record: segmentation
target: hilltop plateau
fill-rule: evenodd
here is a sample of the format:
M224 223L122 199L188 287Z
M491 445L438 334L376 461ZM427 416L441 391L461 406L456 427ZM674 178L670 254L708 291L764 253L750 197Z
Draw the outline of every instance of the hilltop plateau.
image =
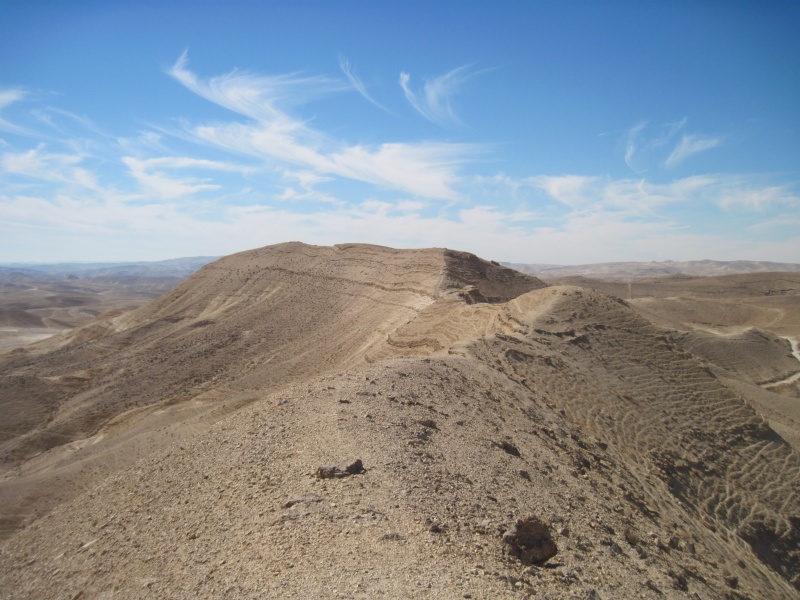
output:
M574 285L552 285L472 255L445 249L401 250L354 244L319 247L292 242L241 253L208 264L166 294L131 311L107 314L75 329L0 356L3 415L0 494L4 540L0 549L0 596L12 598L284 597L289 598L563 598L796 598L800 584L800 469L791 393L778 394L800 368L791 337L797 335L796 293L785 285L775 305L753 304L722 318L693 296L688 318L664 297L640 300ZM550 531L520 542L528 517Z

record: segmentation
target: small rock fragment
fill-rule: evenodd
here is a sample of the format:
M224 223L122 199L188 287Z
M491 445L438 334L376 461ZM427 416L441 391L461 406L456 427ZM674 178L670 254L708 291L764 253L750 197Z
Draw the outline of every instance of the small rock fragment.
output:
M365 471L362 460L358 459L348 466L344 467L334 466L321 466L317 468L315 476L320 479L329 479L342 478L357 474L363 474Z
M362 461L358 458L355 462L345 468L345 471L349 474L353 475L354 474L360 474L365 472Z
M510 442L504 440L500 442L494 442L494 445L501 449L507 453L513 456L520 457L521 455L519 449L515 445Z
M324 499L322 497L315 495L311 494L305 496L294 498L286 501L283 506L284 509L288 509L297 504L306 503L311 503L320 502Z
M637 546L641 541L640 537L636 531L630 528L626 528L624 532L624 537L628 544L633 547Z
M503 535L503 541L507 546L506 551L511 555L516 557L524 564L534 564L543 563L556 554L558 550L556 545L552 538L548 525L535 516L529 516L523 519L519 519L511 529Z

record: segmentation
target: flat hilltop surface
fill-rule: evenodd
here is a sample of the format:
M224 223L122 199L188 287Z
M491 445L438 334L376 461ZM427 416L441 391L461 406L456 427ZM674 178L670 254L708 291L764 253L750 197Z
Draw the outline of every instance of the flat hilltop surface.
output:
M167 294L130 312L101 318L70 332L0 356L0 383L9 426L3 429L0 495L5 540L0 547L0 596L12 598L243 598L256 597L317 598L796 598L800 585L800 458L791 440L772 429L758 407L794 400L769 388L775 378L800 368L781 337L793 328L741 332L738 353L718 357L696 330L646 319L636 303L597 290L540 281L466 253L437 249L403 251L364 245L314 247L295 242L246 252L209 264ZM514 523L531 517L550 534L525 540L525 549L548 550L537 559L521 559ZM745 359L751 344L764 355L760 366Z

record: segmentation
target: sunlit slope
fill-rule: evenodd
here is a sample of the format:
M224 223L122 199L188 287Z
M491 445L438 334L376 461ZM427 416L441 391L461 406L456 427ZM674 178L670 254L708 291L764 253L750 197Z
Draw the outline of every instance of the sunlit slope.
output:
M737 333L724 335L700 331L686 332L677 332L672 336L682 347L712 364L732 373L735 377L754 384L766 385L789 378L800 370L800 361L794 356L791 341L754 328Z
M354 597L518 598L520 594L549 597L668 598L793 598L797 595L800 468L797 454L763 422L739 393L732 392L698 361L616 298L575 288L537 289L502 304L455 304L448 295L427 306L394 334L395 343L370 348L390 352L406 347L411 354L311 377L272 393L266 387L249 405L203 432L129 468L11 538L0 556L0 589L18 597L54 597L53 589L93 597L113 592L126 597ZM560 551L545 568L528 568L503 553L502 533L520 516L534 514L550 522ZM313 475L320 465L346 465L361 458L367 472L341 480L319 480ZM447 348L446 323L465 334ZM55 585L68 572L67 588Z
M397 329L415 320L421 311L442 300L466 306L471 302L500 302L544 285L539 281L467 254L443 249L400 250L364 245L318 247L293 242L237 254L207 265L171 292L143 307L120 316L101 319L25 351L8 356L0 363L0 385L14 392L3 396L4 424L0 446L4 469L20 468L15 484L34 474L45 487L57 465L63 489L82 488L71 465L81 462L90 479L160 445L170 438L152 431L199 416L222 407L228 410L252 400L251 391L272 390L312 375L364 364L373 348L383 348ZM0 494L13 493L6 526L12 528L35 502L25 501L27 490L7 484ZM134 433L140 438L133 453L114 445L115 439L129 445ZM204 425L195 422L190 433ZM169 430L169 436L187 433Z
M236 390L274 386L301 377L363 362L366 349L384 343L400 326L414 320L421 311L452 292L460 305L484 293L490 300L504 300L542 285L539 281L467 255L439 249L402 251L363 245L317 247L300 244L285 244L230 256L205 267L180 286L154 302L119 317L94 323L69 334L60 347L27 363L24 355L12 360L4 372L11 376L33 371L52 385L67 385L69 400L53 405L45 433L36 434L40 441L24 452L37 452L59 442L60 438L92 433L103 421L123 411L163 402L174 404L221 386ZM456 294L467 285L463 298ZM75 395L75 387L86 389Z
M575 288L551 288L539 294L561 294L545 315L540 316L522 345L517 339L487 339L477 354L485 362L497 361L505 372L536 390L547 390L547 400L563 409L564 415L587 435L595 436L609 445L609 451L627 463L639 481L646 509L655 515L671 511L676 504L695 516L686 526L704 534L717 528L748 543L759 559L796 585L800 584L800 460L790 446L765 424L742 396L725 386L694 357L676 347L671 340L621 302L603 294Z

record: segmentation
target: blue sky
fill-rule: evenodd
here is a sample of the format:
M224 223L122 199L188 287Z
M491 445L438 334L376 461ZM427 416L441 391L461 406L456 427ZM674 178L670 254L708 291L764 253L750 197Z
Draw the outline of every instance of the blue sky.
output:
M475 1L164 2L0 1L0 261L152 260L195 255L219 255L290 240L319 244L366 242L399 247L447 246L501 261L567 264L625 260L749 259L800 263L800 2L673 1L669 2Z

